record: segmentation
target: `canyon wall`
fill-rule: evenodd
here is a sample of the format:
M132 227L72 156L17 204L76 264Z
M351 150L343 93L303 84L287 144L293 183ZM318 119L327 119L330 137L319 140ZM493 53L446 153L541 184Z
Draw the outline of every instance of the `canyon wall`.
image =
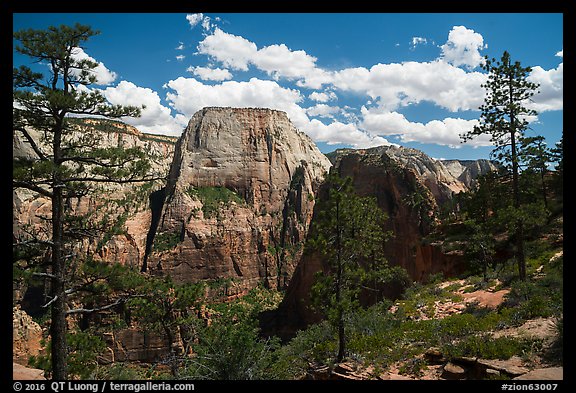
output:
M317 190L331 164L309 137L296 129L284 112L267 109L205 108L194 115L177 144L168 179L161 211L157 212L159 219L143 270L170 275L176 282L186 282L226 280L226 296L239 295L261 283L270 288L283 288L287 286L301 254L301 247L311 220Z
M279 311L268 322L277 332L283 329L289 334L318 318L308 308L310 288L315 273L323 268L319 255L303 254L307 233L313 222L315 202L320 196L323 179L332 166L342 176L351 176L358 195L376 197L378 204L389 217L388 228L394 235L386 244L386 255L390 264L404 267L414 281L422 281L433 273L458 274L464 266L459 252L445 253L437 244L423 244L422 239L430 233L437 221L438 208L456 193L470 189L478 175L496 167L488 161L435 160L415 149L392 146L355 150L345 148L324 156L309 137L295 128L284 112L259 108L203 108L193 116L180 138L144 135L134 128L118 122L108 123L99 119L78 120L77 131L80 135L86 128L98 129L102 146L140 146L161 158L154 169L167 174L167 179L148 186L109 185L96 197L89 196L69 201L69 208L78 214L101 209L102 199L129 196L137 207L123 220L122 229L104 247L96 247L97 239L82 243L82 250L103 261L122 263L147 274L168 275L177 283L206 281L215 285L214 299L226 300L242 295L258 285L286 290L285 298ZM13 191L13 234L14 240L31 228L41 231L50 215L50 200L22 189ZM136 328L132 327L109 338L110 348L109 360L135 360L150 361L166 352L161 340L152 344ZM13 303L32 313L41 293L15 286ZM35 159L35 153L29 144L14 134L13 153L15 159ZM33 136L40 137L36 130L28 130Z
M374 196L379 206L388 216L387 229L394 235L385 243L385 255L390 265L404 267L413 281L424 281L432 274L441 273L447 276L453 276L463 272L465 265L462 252L444 252L439 244L423 244L422 239L430 233L438 222L439 206L448 201L457 193L469 190L477 176L495 168L491 162L463 162L453 161L446 165L441 161L433 159L419 150L394 146L384 146L368 149L342 149L328 155L340 177L352 177L355 191L361 196ZM309 296L315 273L324 269L320 256L312 254L304 254L295 272L280 309L275 315L263 315L263 326L286 338L296 330L319 320L319 316L311 310ZM399 295L398 289L388 288L386 295L392 298Z
M79 248L85 253L92 253L96 259L111 262L115 262L134 267L140 266L145 253L146 238L151 220L151 211L149 207L149 196L150 192L163 186L163 180L158 180L150 184L135 183L121 184L106 183L91 195L67 200L67 209L72 214L81 215L91 212L105 212L110 215L113 223L115 218L124 212L120 209L106 207L112 199L127 198L131 211L126 219L122 233L113 236L107 244L102 247L97 247L98 239L93 237L83 241ZM74 119L73 139L79 140L89 134L98 139L98 147L103 148L120 147L129 148L138 147L147 152L149 156L155 158L151 162L153 171L167 174L173 155L176 138L158 135L143 134L135 128L121 122L102 119L85 118L87 119ZM26 232L34 232L40 237L48 231L46 218L51 217L51 203L50 199L24 188L15 188L13 192L13 239L27 237ZM19 133L13 133L13 160L33 160L38 158L30 145ZM28 129L28 133L37 141L44 141L39 130ZM42 142L37 146L49 156L51 149Z

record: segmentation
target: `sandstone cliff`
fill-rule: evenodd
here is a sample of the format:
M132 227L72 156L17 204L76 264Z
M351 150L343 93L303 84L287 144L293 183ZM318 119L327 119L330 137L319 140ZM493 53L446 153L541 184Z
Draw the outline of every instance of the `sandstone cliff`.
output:
M444 253L441 248L433 244L423 244L422 239L431 232L437 222L438 207L457 193L468 190L476 176L495 167L488 162L477 163L473 161L462 163L455 161L448 166L415 149L391 146L384 146L363 150L342 149L328 155L341 177L351 176L355 190L360 196L375 196L378 204L389 217L387 229L392 230L393 236L385 245L386 257L390 264L404 267L413 281L424 281L430 274L441 273L452 275L460 273L464 267L462 255L458 252ZM289 336L296 329L318 320L318 316L309 309L309 295L315 273L323 269L322 260L315 254L305 254L300 261L277 315L273 316L263 316L263 326L283 336ZM392 297L400 294L393 288L388 288L386 295Z
M111 223L119 222L120 228L104 246L99 245L100 238L92 236L84 239L77 246L76 251L107 262L115 262L139 268L145 252L146 238L151 219L151 212L148 206L150 190L164 186L162 181L156 181L155 184L107 184L93 194L67 201L67 206L72 214L83 215L91 211L95 217L109 215ZM92 134L97 139L100 147L141 147L160 159L153 162L153 170L162 173L168 173L176 139L162 136L143 134L135 128L118 121L87 118L71 119L74 129L71 137L77 140ZM46 197L22 188L13 189L13 241L25 240L32 234L41 240L50 233L49 223L46 219L51 217L51 201ZM40 307L46 303L45 295L46 291L41 287L27 287L21 284L14 284L14 305L21 304L23 310L36 317L46 311ZM13 135L13 160L34 160L38 158L29 143L16 131ZM27 129L35 141L40 141L37 147L50 156L50 148L38 130ZM124 215L124 210L109 203L113 199L126 198L126 205L130 205L130 215Z
M177 282L215 281L227 279L225 296L234 296L263 283L268 287L281 288L287 285L301 254L301 247L311 219L317 189L330 165L329 161L317 148L310 138L296 129L284 112L266 109L205 108L194 115L177 144L165 193L157 195L158 204L154 213L158 219L157 228L152 228L153 237L149 237L149 253L142 270L168 274Z
M151 210L149 206L149 192L164 186L162 180L151 184L107 184L91 195L68 201L69 210L72 214L83 215L91 211L95 216L109 215L111 224L117 223L121 226L103 247L98 245L100 238L96 237L87 238L80 243L76 251L106 262L116 262L137 268L141 265L145 252L146 240L151 221ZM129 148L140 147L157 159L152 162L152 170L158 173L168 173L173 154L176 138L142 133L135 128L118 121L90 118L70 119L73 127L71 138L75 140L94 135L100 148L121 147ZM48 302L45 297L48 292L40 283L35 286L27 286L20 282L15 282L13 289L13 299L14 311L13 346L14 360L25 365L29 356L39 354L41 333L40 327L33 322L26 312L36 317L46 312L41 306ZM41 238L50 232L46 218L51 217L51 203L49 199L25 189L19 188L13 190L13 239L25 240L30 232ZM137 340L130 338L128 330L117 333L119 337L118 341L111 344L111 348L126 348L127 356L139 356L144 359L143 353L153 353L151 349L145 348L147 352L135 344ZM29 143L16 131L13 135L13 160L34 160L38 158ZM38 146L45 154L50 155L50 148L43 139L39 130L27 129L28 133L38 142ZM106 206L111 199L123 199L130 208L130 214L124 215L124 208L117 208L113 205Z
M137 206L126 220L123 233L113 237L109 242L94 255L103 260L136 266L140 265L144 254L147 232L150 224L151 214L148 205L148 195L151 189L162 187L162 181L157 181L152 187L139 184L107 184L92 195L68 201L68 206L74 214L85 214L89 211L103 211L106 201L129 196L132 207ZM159 173L168 173L176 138L157 135L144 134L133 127L118 121L88 118L82 119L72 119L75 128L72 138L79 139L88 133L94 133L98 139L99 147L139 147L160 159L153 162L153 170ZM24 231L31 229L41 234L47 222L42 218L51 216L51 203L49 199L25 189L18 188L13 191L13 237L25 236ZM23 139L19 133L13 133L13 159L29 159L33 160L37 158L29 143ZM83 243L84 250L95 252L95 240ZM27 130L37 142L42 140L40 132L33 129ZM50 152L49 147L41 143L38 147L46 153ZM120 214L121 210L113 210L111 215Z
M442 160L441 163L445 166L448 171L468 188L474 187L477 177L492 170L497 170L497 165L492 161L485 159L481 159L477 160Z

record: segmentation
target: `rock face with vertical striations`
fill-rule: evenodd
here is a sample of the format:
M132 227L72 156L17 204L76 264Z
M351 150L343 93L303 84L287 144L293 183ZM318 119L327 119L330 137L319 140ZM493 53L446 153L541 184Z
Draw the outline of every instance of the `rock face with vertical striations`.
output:
M367 149L340 149L328 155L340 177L350 176L357 195L375 197L379 206L388 215L387 228L394 235L385 243L385 255L389 264L404 267L413 281L425 281L430 274L442 273L448 276L461 273L465 266L461 252L446 252L439 246L422 242L422 238L430 234L438 220L439 207L459 192L468 190L476 176L496 167L489 162L479 164L474 161L462 163L455 161L447 165L416 149L392 146L383 146ZM303 255L277 314L272 317L263 316L263 327L285 338L290 337L294 331L319 320L319 316L310 308L310 293L316 271L325 270L319 255L308 253ZM399 296L395 288L386 288L388 297Z
M153 204L153 226L149 235L148 253L141 270L166 273L178 282L196 282L202 280L228 280L224 295L230 297L244 292L262 283L268 287L281 288L287 285L297 263L312 215L316 191L331 164L310 139L294 127L284 112L267 109L205 108L193 116L176 146L169 177L164 193L156 195L157 202Z
M389 218L388 225L394 236L386 243L387 257L391 264L403 266L414 280L421 281L431 274L442 272L449 274L457 273L457 269L461 268L457 255L448 255L431 245L422 243L422 238L429 234L437 220L439 208L457 193L470 190L478 176L497 169L493 163L487 160L436 160L417 149L395 146L383 146L374 148L361 150L351 150L343 149L332 154L332 161L341 176L351 176L356 191L359 195L376 197L379 205Z
M139 266L143 258L150 219L150 210L147 205L150 189L158 188L160 181L156 181L150 188L143 187L140 183L130 184L107 184L92 194L67 201L67 207L71 214L84 214L101 209L102 199L106 201L113 199L127 198L137 207L126 219L123 232L114 236L104 247L96 248L97 241L84 241L81 245L85 252L93 253L95 258L100 260L119 263L130 266ZM72 139L77 140L88 134L93 135L98 141L97 148L113 148L118 147L131 148L138 147L157 158L151 162L154 171L163 174L168 172L175 145L176 138L161 135L143 134L137 129L120 121L91 118L68 119L73 123ZM13 237L26 237L26 231L32 230L41 234L46 231L46 221L43 217L51 217L51 199L23 188L13 190ZM13 160L37 160L38 157L27 141L18 133L13 133ZM28 129L28 133L39 143L38 148L50 157L51 148L43 139L40 130ZM122 213L120 210L112 213Z
M468 188L472 188L476 184L476 180L479 176L492 170L496 170L498 169L494 162L486 159L479 159L477 160L442 160L441 162L447 169L454 176Z

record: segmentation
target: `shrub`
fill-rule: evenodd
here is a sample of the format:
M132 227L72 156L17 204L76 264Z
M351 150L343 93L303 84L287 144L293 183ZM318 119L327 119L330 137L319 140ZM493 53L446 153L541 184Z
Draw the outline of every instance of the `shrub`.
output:
M99 367L95 375L95 379L100 380L133 380L160 379L169 379L171 375L155 370L154 365L148 368L141 366L124 362L112 363L114 364Z
M515 355L532 350L533 340L520 339L509 337L502 337L494 338L487 334L471 335L464 338L453 343L443 344L442 351L448 358L467 357L477 357L487 359L500 359L505 360Z
M181 234L176 231L172 232L165 232L159 233L155 236L154 241L154 250L160 252L170 250L176 247L181 240Z
M548 317L559 314L562 309L562 280L558 275L548 274L544 279L532 281L516 281L512 283L511 290L507 296L505 301L504 306L514 308L519 317L525 320L540 317Z
M259 339L256 329L240 324L229 325L225 323L217 323L200 334L198 343L193 344L194 356L190 358L186 367L182 374L186 378L213 380L245 380L268 379L267 367L272 363L274 352L279 347L279 341L275 339Z
M187 193L198 199L202 202L202 210L206 218L211 218L219 211L221 203L225 205L234 202L238 204L244 204L244 199L240 197L237 193L225 187L220 186L218 187L207 187L188 187Z
M399 373L403 375L410 375L414 376L419 377L423 375L423 370L427 369L427 364L424 358L419 357L417 358L410 359L403 363L399 369Z
M335 330L326 320L317 324L311 325L306 329L298 332L296 336L287 344L278 349L275 354L276 358L270 369L270 375L271 379L292 379L303 377L307 371L310 363L329 364L335 357L337 350L337 340Z

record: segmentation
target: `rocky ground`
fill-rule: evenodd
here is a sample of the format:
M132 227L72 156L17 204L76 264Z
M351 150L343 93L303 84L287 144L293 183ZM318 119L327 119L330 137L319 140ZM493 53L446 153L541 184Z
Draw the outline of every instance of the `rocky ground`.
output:
M429 348L413 360L427 364L418 375L408 375L401 371L405 362L396 363L384 370L379 370L371 366L366 367L357 362L349 361L335 365L332 369L324 365L312 365L306 378L318 380L417 380L500 379L520 379L563 380L563 368L548 364L541 356L533 355L528 358L515 356L505 360L493 360L463 357L448 360L438 348ZM432 312L427 308L419 309L415 319L439 319L461 313L473 303L477 306L495 309L502 304L510 290L502 287L500 282L496 280L488 288L476 290L464 280L451 280L436 285L443 289L449 288L455 296L436 301ZM14 380L37 379L44 379L43 371L26 367L28 356L38 354L41 346L42 329L27 314L16 306L13 311L13 323L14 339L13 376ZM553 344L556 334L554 317L530 319L520 326L501 329L491 333L493 338L506 337L529 338L541 340L545 349ZM390 311L395 312L394 305Z
M44 371L37 369L29 368L13 362L13 380L45 380Z
M538 356L532 356L529 360L514 356L506 360L493 360L463 357L448 361L437 348L430 348L421 355L421 359L426 361L427 365L419 376L405 375L401 371L404 362L391 365L386 371L380 371L371 366L365 367L357 363L350 361L336 365L331 371L326 367L312 368L308 378L313 379L376 380L448 380L471 379L504 379L527 380L563 380L563 368L547 364L545 360ZM440 288L455 287L454 293L461 296L462 300L458 301L436 301L433 315L435 319L444 318L450 315L461 313L471 304L475 303L479 307L486 307L496 309L503 301L510 289L499 289L499 282L486 289L467 291L470 285L466 285L465 280L453 280L439 284ZM492 337L496 338L506 336L511 337L541 339L545 348L551 346L556 336L555 319L551 318L538 318L527 321L519 327L508 328L492 332ZM429 319L430 311L420 310L419 319ZM396 311L393 306L391 312Z

